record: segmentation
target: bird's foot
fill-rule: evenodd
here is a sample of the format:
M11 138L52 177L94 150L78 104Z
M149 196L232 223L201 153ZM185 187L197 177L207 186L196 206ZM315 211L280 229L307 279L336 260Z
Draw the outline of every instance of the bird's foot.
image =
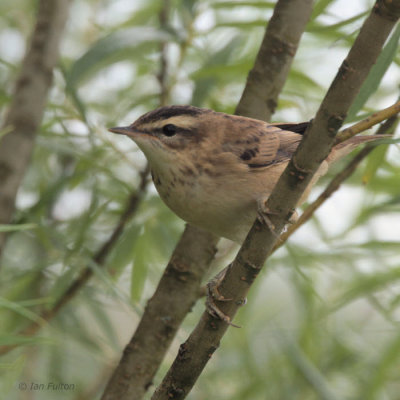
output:
M262 200L257 202L257 217L259 221L267 226L272 233L276 236L277 236L276 232L275 231L275 226L272 222L269 216L271 215L275 215L277 214L271 211L268 208L265 201Z
M240 326L236 325L231 322L231 318L220 310L218 306L216 305L216 301L226 302L234 300L230 298L226 298L220 293L218 289L227 272L231 265L229 265L218 273L215 277L211 279L207 285L206 309L209 314L213 317L219 319L236 328L240 328Z
M257 217L260 222L265 224L276 237L278 235L275 230L275 226L274 225L269 217L269 215L277 215L277 213L272 211L266 206L266 202L264 201L259 201L257 205L258 205L257 212ZM298 221L299 216L296 210L294 209L293 209L287 218L287 223L290 224L294 224Z

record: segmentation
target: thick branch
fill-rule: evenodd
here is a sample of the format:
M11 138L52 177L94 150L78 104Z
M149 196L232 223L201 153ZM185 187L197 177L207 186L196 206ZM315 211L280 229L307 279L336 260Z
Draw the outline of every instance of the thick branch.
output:
M207 271L216 251L215 245L217 238L211 243L209 239L209 234L197 228L187 226L174 252L154 295L149 301L140 322L132 339L125 348L122 359L108 385L101 400L128 399L133 400L140 399L152 383L152 379L184 318L191 309L199 296L199 289L203 278Z
M159 83L160 87L160 91L159 100L160 106L166 106L168 103L169 94L169 90L167 82L168 73L167 50L168 44L165 40L160 43L160 70L157 76ZM159 20L160 28L166 30L168 29L169 20L170 4L170 0L164 0L161 10L159 14Z
M31 156L37 131L43 116L47 95L52 83L52 74L58 59L60 41L68 15L70 0L40 0L36 25L31 37L30 45L23 61L22 66L16 85L13 100L11 104L2 129L10 131L2 138L0 144L0 224L7 224L12 220L17 192L30 161ZM0 232L0 255L5 239L5 234Z
M286 80L288 73L306 24L310 17L312 9L313 0L280 0L275 7L273 16L269 22L258 54L254 66L247 77L247 83L236 111L237 114L268 121L275 110L278 97Z
M254 224L238 254L228 271L220 287L220 292L224 297L233 299L232 302L219 302L220 310L232 318L245 298L250 287L271 251L286 223L288 217L298 202L317 169L328 154L335 141L335 136L345 117L348 109L380 52L385 41L399 16L400 10L400 0L392 1L378 0L371 13L365 22L347 58L343 63L320 107L314 120L288 166L282 175L267 203L267 209L271 211L270 218L275 227L275 232L271 232L268 227L257 220ZM220 341L229 326L225 322L214 318L205 312L187 341L181 345L178 355L163 381L153 396L153 400L181 399L185 398L214 352L218 348Z

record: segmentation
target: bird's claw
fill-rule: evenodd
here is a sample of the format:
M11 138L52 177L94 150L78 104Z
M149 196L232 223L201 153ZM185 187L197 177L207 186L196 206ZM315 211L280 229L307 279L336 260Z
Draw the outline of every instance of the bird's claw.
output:
M221 271L213 278L210 281L207 285L206 308L207 312L213 317L221 320L234 327L240 328L240 326L236 325L231 322L231 318L220 310L216 304L216 301L226 302L234 300L231 298L226 298L219 292L218 288L223 280L230 265Z
M276 236L278 236L277 235L275 231L275 225L274 225L269 217L269 215L275 215L276 213L271 212L269 209L266 205L264 201L260 201L258 202L257 213L257 217L259 221L267 226L272 233Z
M269 209L264 201L259 201L258 204L257 213L257 217L260 222L266 225L275 236L279 236L278 235L275 230L275 225L274 225L269 217L269 215L277 215L277 213L273 212ZM298 214L294 208L287 220L287 223L292 224L296 223L296 222L298 218Z

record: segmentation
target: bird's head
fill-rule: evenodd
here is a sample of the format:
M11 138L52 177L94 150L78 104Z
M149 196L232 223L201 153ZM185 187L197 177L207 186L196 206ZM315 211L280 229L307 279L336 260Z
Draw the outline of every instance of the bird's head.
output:
M159 108L143 115L130 125L125 127L120 127L110 128L109 131L119 134L123 134L133 139L146 156L151 163L164 162L173 162L179 156L190 153L195 153L201 143L208 138L210 131L210 126L217 113L211 110L188 106L177 106L168 106Z

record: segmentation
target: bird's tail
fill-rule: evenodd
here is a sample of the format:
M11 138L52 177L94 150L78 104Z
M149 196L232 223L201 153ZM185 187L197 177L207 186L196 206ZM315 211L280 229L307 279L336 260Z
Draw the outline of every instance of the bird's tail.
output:
M357 147L363 144L371 142L378 142L384 139L392 138L392 135L375 135L363 136L355 136L345 141L334 146L331 152L327 158L328 163L331 164L344 157L352 151Z

